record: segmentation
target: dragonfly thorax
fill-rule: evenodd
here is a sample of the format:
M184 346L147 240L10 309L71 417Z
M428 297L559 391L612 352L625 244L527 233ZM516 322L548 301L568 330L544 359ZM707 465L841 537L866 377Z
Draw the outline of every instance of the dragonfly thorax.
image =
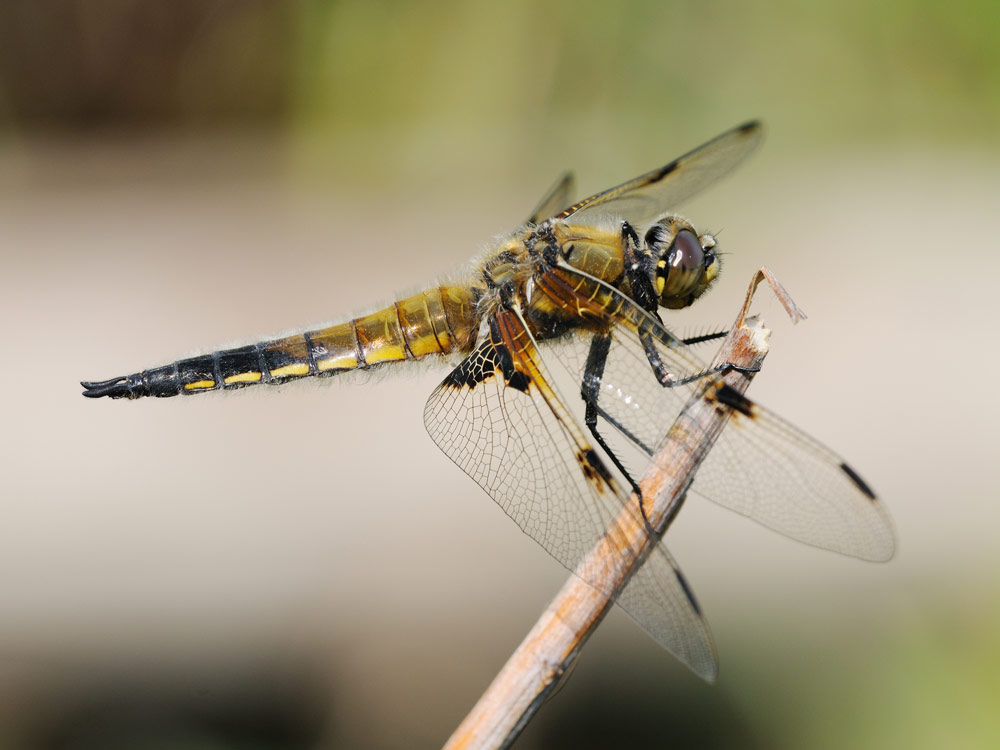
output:
M505 305L514 302L522 306L526 304L530 295L530 283L533 266L531 258L522 237L516 237L506 241L489 252L482 262L479 283L474 284L478 291L478 298L476 314L478 319L483 320Z

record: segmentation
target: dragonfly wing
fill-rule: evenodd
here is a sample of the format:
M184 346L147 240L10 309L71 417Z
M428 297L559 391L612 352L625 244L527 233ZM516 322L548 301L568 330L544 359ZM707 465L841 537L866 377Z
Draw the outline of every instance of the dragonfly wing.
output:
M860 477L838 454L771 412L743 396L713 401L713 406L729 411L729 422L696 474L692 488L698 493L794 539L815 546L870 560L888 560L894 552L894 535L886 509ZM643 452L652 455L687 402L694 397L712 398L718 378L713 372L682 386L662 387L654 375L648 350L669 370L682 374L704 368L687 348L649 316L640 315L637 304L612 287L571 268L553 269L572 281L571 288L578 289L580 308L586 310L586 299L602 300L599 323L612 336L596 403L600 415ZM588 375L587 365L591 333L577 330L565 341L553 347L553 354L581 384ZM552 284L538 283L541 290L554 288ZM595 294L594 284L603 288Z
M707 455L691 489L717 503L749 517L783 534L811 545L872 561L884 561L893 557L895 545L891 523L886 509L865 482L840 456L778 416L746 398L732 413L719 445Z
M485 489L518 526L571 571L598 587L603 565L591 571L583 566L590 552L606 533L619 548L631 544L623 538L615 539L615 519L624 511L628 497L584 436L580 426L556 392L532 340L519 315L503 309L490 319L489 330L472 354L457 367L430 396L423 415L430 436L448 456ZM714 657L708 629L675 566L655 551L649 556L654 568L625 590L632 616L668 649L700 675L714 675ZM654 597L646 603L641 601L647 593Z
M572 196L575 189L575 180L572 172L565 172L549 190L529 217L528 223L537 224L559 213L572 203Z
M590 223L597 215L611 215L629 220L634 226L644 227L663 214L704 189L734 169L756 148L762 138L762 125L756 121L746 123L721 135L664 166L578 202L558 215L558 219L573 219L574 224L585 219Z
M715 681L718 671L716 653L710 631L691 590L678 566L661 542L654 549L643 565L635 573L617 599L618 605L663 647L677 656L697 674L709 682Z
M471 354L432 392L424 411L425 426L437 445L484 489L519 526L565 566L573 570L609 526L623 504L620 490L560 402L553 402L549 386L533 360L523 366L524 355L514 351L509 331L513 315L503 310L490 321L490 332Z

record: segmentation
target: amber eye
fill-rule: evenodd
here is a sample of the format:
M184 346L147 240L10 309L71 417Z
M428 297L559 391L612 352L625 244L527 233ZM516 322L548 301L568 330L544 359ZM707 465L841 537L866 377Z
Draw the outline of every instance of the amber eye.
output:
M689 294L696 288L706 268L705 255L698 238L689 230L681 230L676 236L673 242L657 263L656 276L657 290L664 303L669 299Z

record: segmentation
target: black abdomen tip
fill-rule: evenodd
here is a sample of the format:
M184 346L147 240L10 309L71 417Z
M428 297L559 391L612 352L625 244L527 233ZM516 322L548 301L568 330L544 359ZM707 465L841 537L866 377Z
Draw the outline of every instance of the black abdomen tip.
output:
M125 398L130 399L135 399L151 395L160 395L161 393L150 390L148 377L150 373L159 373L159 369L115 378L109 380L97 382L80 382L84 389L83 396L90 398L109 397L113 399ZM176 387L172 386L162 395L172 395L176 394Z
M161 397L176 396L181 391L178 385L181 381L179 377L177 363L99 382L81 382L84 389L83 396L90 398L109 397L115 399L125 398L136 399L148 396Z
M97 398L107 396L113 398L118 398L129 397L131 393L128 380L124 375L120 377L98 382L89 382L85 381L81 382L81 386L85 389L83 395L89 398Z

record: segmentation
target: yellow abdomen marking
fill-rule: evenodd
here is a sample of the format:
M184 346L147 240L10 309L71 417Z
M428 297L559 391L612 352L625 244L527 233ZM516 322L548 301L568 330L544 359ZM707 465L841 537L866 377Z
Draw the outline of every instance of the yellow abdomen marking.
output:
M214 388L216 382L212 380L201 380L183 385L185 390L196 390Z
M334 369L352 369L358 366L357 358L352 356L343 356L339 357L332 357L315 362L319 371L324 371Z
M406 359L406 352L396 306L359 318L354 321L358 344L365 362L371 364L389 361L397 361Z
M242 383L253 383L261 381L262 376L260 372L246 372L227 377L223 380L225 384Z
M352 369L358 367L357 344L352 323L343 323L310 334L316 366L319 371Z
M392 344L381 344L365 351L366 358L366 362L373 363L401 360L406 358L404 350L399 346Z
M304 376L309 374L309 368L308 364L302 363L297 363L270 370L270 374L272 378L278 378L292 376Z

